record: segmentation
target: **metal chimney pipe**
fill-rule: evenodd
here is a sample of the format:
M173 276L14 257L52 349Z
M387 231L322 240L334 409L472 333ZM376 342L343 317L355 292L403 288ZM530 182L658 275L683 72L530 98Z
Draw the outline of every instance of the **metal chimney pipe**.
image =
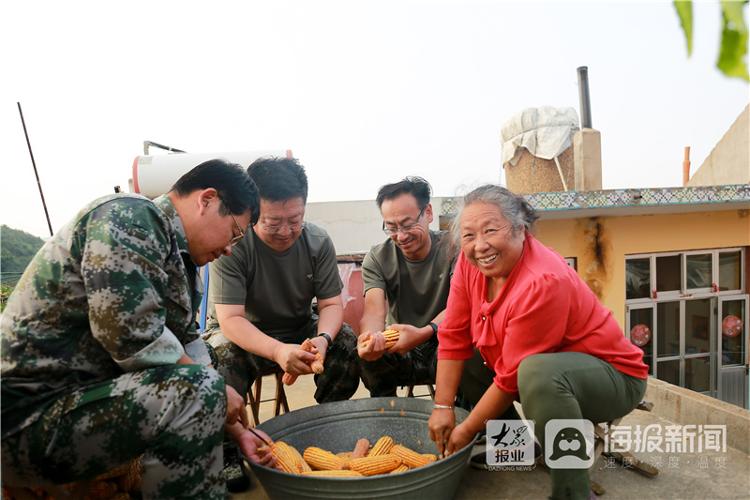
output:
M690 158L690 147L686 146L684 149L683 170L683 186L687 186L690 178L690 169L691 165Z
M592 124L590 102L590 98L588 78L588 70L587 66L582 66L577 68L580 109L581 121L581 128L593 128Z

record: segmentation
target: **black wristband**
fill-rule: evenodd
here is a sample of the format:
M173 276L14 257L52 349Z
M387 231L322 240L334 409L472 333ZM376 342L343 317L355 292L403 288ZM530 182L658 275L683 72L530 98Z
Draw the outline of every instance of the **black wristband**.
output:
M429 325L432 329L433 331L433 335L437 335L438 331L438 326L436 323L432 322L430 322Z
M323 337L326 339L328 346L328 348L330 348L333 342L333 340L329 334L324 332L325 333L320 333L319 332L318 337Z

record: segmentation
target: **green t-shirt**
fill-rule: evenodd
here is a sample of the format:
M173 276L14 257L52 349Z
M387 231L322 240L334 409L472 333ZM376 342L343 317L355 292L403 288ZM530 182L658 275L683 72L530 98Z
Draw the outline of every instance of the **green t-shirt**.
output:
M342 286L338 271L334 244L324 229L306 222L301 235L289 250L280 253L271 249L251 230L240 243L234 247L231 256L223 256L210 266L209 296L211 318L215 318L214 304L224 304L245 305L245 317L263 332L281 340L289 340L310 321L312 313L311 303L314 296L320 300L333 297L340 294ZM215 326L215 320L208 325Z
M365 294L370 288L379 288L384 290L388 303L388 312L387 323L398 323L409 324L419 327L425 326L446 307L452 273L456 257L456 253L449 241L449 233L431 231L431 249L427 257L421 261L409 261L391 239L371 248L362 263L362 273Z

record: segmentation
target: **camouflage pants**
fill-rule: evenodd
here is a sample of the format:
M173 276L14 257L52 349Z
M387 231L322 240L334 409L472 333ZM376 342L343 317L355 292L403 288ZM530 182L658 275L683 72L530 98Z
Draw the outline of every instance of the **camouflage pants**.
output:
M348 325L344 323L326 354L323 373L314 377L316 385L315 400L320 403L350 399L359 386L360 370L356 345L356 336ZM278 366L275 362L248 352L237 346L225 337L218 327L207 331L204 337L213 348L219 360L218 369L229 385L246 398L248 391L260 373L268 373ZM305 327L284 341L300 344L304 339L314 337L317 332L317 322L315 318Z
M395 396L397 387L402 386L428 384L435 384L437 356L437 340L434 336L427 341L404 354L386 354L374 361L367 361L360 359L363 383L369 391L372 397L386 397Z
M3 479L19 486L43 482L60 484L93 477L142 455L143 466L142 493L144 498L226 498L225 486L221 476L223 457L222 443L226 406L224 382L216 371L199 365L166 365L123 375L115 379L79 390L53 401L41 418L21 431L2 439L2 467Z

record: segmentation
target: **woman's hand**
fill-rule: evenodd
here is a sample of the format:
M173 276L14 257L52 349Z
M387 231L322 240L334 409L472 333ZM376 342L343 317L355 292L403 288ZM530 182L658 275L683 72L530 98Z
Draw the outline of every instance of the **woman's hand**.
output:
M462 423L455 427L450 434L446 447L446 456L452 454L467 445L474 437L476 433L469 430L466 424Z
M434 441L441 456L446 452L446 445L449 441L449 438L455 426L455 417L453 409L445 409L435 408L429 419L428 424L431 440Z

